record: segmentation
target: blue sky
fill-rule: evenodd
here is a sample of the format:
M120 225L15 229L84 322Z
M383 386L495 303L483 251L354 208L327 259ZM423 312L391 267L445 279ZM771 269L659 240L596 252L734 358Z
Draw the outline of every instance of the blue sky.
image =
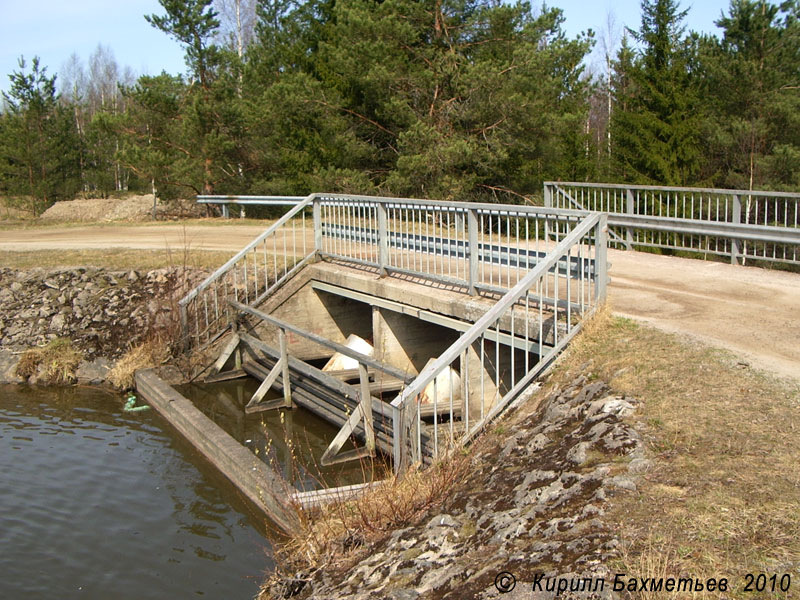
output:
M28 62L36 54L50 74L57 72L74 51L85 63L98 44L110 47L121 69L128 65L138 74L156 74L164 70L170 73L182 73L185 69L182 50L178 44L146 22L143 15L164 12L157 0L120 0L116 2L105 0L0 0L0 90L9 90L8 74L18 69L17 59L23 54ZM624 25L637 29L640 22L640 0L553 0L547 4L564 9L565 30L571 36L589 28L594 29L598 37L606 30L607 14L612 14L618 34ZM681 6L690 9L687 20L688 29L716 33L714 22L729 5L729 0L696 0L692 3L684 1Z

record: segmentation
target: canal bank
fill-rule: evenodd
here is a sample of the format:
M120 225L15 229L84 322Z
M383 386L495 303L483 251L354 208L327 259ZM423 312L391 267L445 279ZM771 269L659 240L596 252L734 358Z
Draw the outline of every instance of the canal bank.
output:
M0 268L0 383L70 383L93 384L107 383L111 371L119 359L132 348L159 337L166 347L177 335L177 302L184 293L204 277L206 273L197 269L174 267L143 271L134 270L118 271L92 267L45 268L19 270ZM49 371L46 364L30 364L24 369L16 368L29 349L41 350L58 343L68 344L72 352L68 360L57 361Z
M420 474L442 487L433 493L421 483L411 498L406 483L391 481L389 489L330 512L293 541L294 552L282 556L278 571L265 583L260 600L293 597L316 600L497 598L496 578L503 572L513 574L522 595L506 597L553 597L530 595L535 576L599 580L612 576L611 566L620 554L619 532L605 514L615 497L637 490L638 475L649 468L642 440L630 420L639 402L613 391L595 376L589 362L568 379L533 388L523 395L519 408L498 421L475 445ZM330 535L337 522L340 536ZM609 593L598 597L617 597Z

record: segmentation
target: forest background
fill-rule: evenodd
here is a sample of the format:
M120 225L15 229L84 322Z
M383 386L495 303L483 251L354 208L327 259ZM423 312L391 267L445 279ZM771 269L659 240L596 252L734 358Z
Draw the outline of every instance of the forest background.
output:
M800 176L800 1L733 0L717 22L721 36L686 31L684 11L676 0L643 0L640 27L626 30L617 45L601 38L605 69L588 73L585 60L597 42L592 32L567 38L560 9L484 0L159 0L164 12L145 16L151 25L182 43L188 75L135 75L117 65L109 49L99 46L86 69L76 55L55 75L35 57L21 61L0 106L0 194L36 216L55 201L84 196L103 197L122 192L155 192L163 201L200 194L305 195L315 190L464 201L536 202L545 180L586 181L797 191Z

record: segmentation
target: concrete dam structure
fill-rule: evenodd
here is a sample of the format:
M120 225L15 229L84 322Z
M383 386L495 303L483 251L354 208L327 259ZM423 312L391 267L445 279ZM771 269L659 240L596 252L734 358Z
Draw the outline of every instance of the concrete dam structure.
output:
M416 463L428 464L477 435L551 363L605 299L606 275L606 215L549 208L315 194L303 200L181 301L181 321L186 350L213 352L210 380L249 374L262 382L246 406L247 413L301 406L340 428L322 458L323 465L384 454L398 473ZM220 469L283 528L291 527L290 512L267 465L241 468L243 454L208 429L214 423L194 426L186 435L213 463L221 452ZM176 399L150 371L137 375L138 390L168 418ZM312 503L324 499L325 491L294 495L293 501ZM207 438L218 440L219 453Z

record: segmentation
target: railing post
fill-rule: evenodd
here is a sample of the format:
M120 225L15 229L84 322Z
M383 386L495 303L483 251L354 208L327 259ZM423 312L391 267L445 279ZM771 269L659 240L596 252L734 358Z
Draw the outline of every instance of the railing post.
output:
M625 213L628 215L634 215L634 197L633 190L627 187L626 192L626 204ZM626 227L626 249L631 251L633 242L633 231L632 227Z
M732 222L735 224L741 224L741 200L739 194L733 194L733 207ZM739 239L733 238L731 240L731 264L738 265L738 258L741 253L740 243Z
M405 407L399 407L392 404L393 444L394 472L397 474L401 473L407 469L409 463L408 456L408 439L407 432L404 426L405 422Z
M473 209L469 209L467 214L468 220L468 249L469 271L468 286L470 295L477 295L476 287L479 271L478 267L480 258L478 244L478 223L477 210Z
M599 305L606 300L607 274L607 270L608 214L601 213L596 227L595 244L595 269L596 279L595 296L596 304Z
M374 457L376 446L372 407L372 398L370 389L368 373L366 367L363 363L359 362L358 366L360 383L360 391L361 397L360 402L363 412L365 433L366 447L370 455Z
M291 388L287 341L286 338L286 333L284 329L280 327L279 332L279 344L282 366L282 378L284 402L286 408L292 408Z
M314 245L316 254L318 255L323 251L322 242L322 225L321 202L320 198L314 198L312 207L314 234Z
M544 206L547 208L552 208L552 192L551 185L547 182L543 182L543 190Z
M236 348L234 351L234 368L237 370L241 369L243 360L242 353L241 344L237 344ZM238 320L235 315L231 322L231 329L234 337L238 339Z
M407 441L410 445L409 461L409 465L413 465L422 462L421 449L421 420L419 398L417 395L411 403L410 407L406 408L405 415L405 428L407 432Z
M229 209L227 204L222 204L222 214L223 218L228 219L230 218Z
M379 201L377 205L378 229L378 259L381 277L385 277L387 273L386 268L388 261L389 248L388 231L388 222L386 205Z
M183 352L186 353L190 350L190 337L188 327L188 310L186 304L181 302L179 305L179 311L181 331L182 340L181 343Z

